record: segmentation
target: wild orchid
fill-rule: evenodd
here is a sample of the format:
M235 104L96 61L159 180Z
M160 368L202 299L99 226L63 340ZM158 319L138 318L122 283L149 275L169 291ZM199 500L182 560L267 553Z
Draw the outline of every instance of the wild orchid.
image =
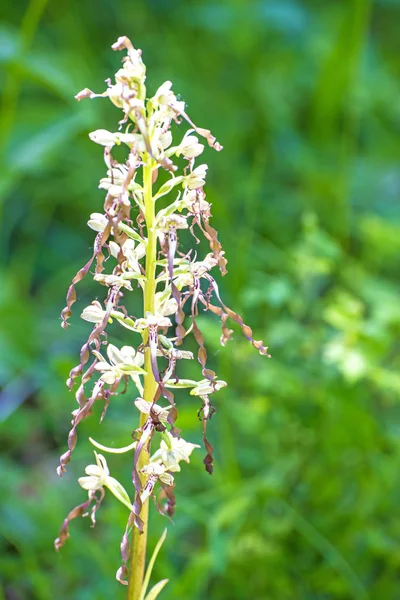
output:
M72 426L68 439L68 450L60 457L59 476L65 471L77 442L77 429L80 422L90 415L94 402L104 401L103 419L112 397L127 389L132 398L131 407L139 411L137 424L132 416L134 442L120 449L108 448L91 439L97 449L110 453L130 453L133 489L130 495L112 475L104 456L95 452L96 464L86 467L86 474L77 481L88 493L88 500L70 512L55 543L58 550L69 536L68 527L71 520L91 510L92 522L107 489L127 508L127 526L121 542L122 564L117 573L117 581L128 586L128 600L155 599L167 581L160 582L146 595L152 566L165 535L158 545L145 575L145 560L149 499L157 494L156 506L161 513L171 517L175 509L174 476L181 470L180 462L189 462L191 453L200 446L184 440L176 424L178 415L174 393L176 389L186 389L200 400L198 415L203 424L204 462L207 472L213 473L213 448L207 438L207 424L216 410L209 397L226 385L207 365L205 341L197 322L199 307L218 315L222 324L221 345L231 339L232 332L227 325L229 318L239 325L244 335L262 355L269 356L263 342L254 340L251 328L222 301L217 283L211 273L217 266L224 276L227 262L215 229L210 225L211 211L204 189L208 168L206 164L194 165L204 149L203 141L219 152L222 148L210 131L196 126L185 112L185 103L177 98L169 81L163 83L151 99L146 96L146 70L140 50L135 49L128 38L122 36L111 48L128 51L113 83L109 80L107 90L98 95L87 88L77 94L76 99L107 97L123 113L116 133L100 129L89 134L90 139L103 147L107 173L98 186L105 191L104 212L91 214L87 225L96 232L92 257L76 274L68 291L66 308L62 311L62 326L67 329L76 297L75 286L94 268L94 280L106 288L104 301L95 300L82 311L81 318L92 324L93 328L81 349L79 364L71 370L67 383L70 389L77 383L76 399L79 407L72 412ZM192 334L198 346L197 359L202 369L199 381L182 378L182 361L195 359L191 351L181 349L185 339ZM202 233L209 245L209 252L200 258L193 249L180 249L178 233L188 229L197 245ZM134 346L126 345L119 348L107 342L106 327L115 321L134 341ZM123 302L127 292L143 295L143 317L131 316ZM171 127L173 123L188 123L189 129L176 144L172 138ZM113 156L113 148L120 145L127 147L128 159L121 165ZM166 207L160 209L158 201L165 196L172 198ZM166 182L156 185L161 171L167 172Z

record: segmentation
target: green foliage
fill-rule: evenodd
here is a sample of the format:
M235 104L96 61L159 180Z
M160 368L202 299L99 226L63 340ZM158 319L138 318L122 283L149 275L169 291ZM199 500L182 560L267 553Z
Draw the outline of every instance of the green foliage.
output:
M73 94L86 85L94 89L116 66L108 47L120 35L127 34L144 52L154 82L171 79L189 102L190 113L200 126L208 105L206 123L224 146L224 152L210 157L208 196L232 273L218 282L228 303L245 315L269 346L273 359L262 362L236 331L234 343L220 349L218 321L209 316L202 323L212 364L229 387L218 392L217 415L208 428L216 453L216 471L211 481L198 456L179 481L176 518L154 568L154 583L167 576L170 581L159 597L168 600L262 600L397 599L400 546L398 466L400 460L398 259L400 247L398 136L399 111L398 2L393 1L228 0L217 3L155 0L54 3L3 1L0 34L1 101L0 140L1 149L0 198L1 213L0 366L1 399L0 568L4 598L23 600L98 600L125 597L114 578L127 508L109 501L98 528L91 530L85 520L76 523L72 542L56 555L51 544L69 507L81 501L80 489L60 483L54 471L69 427L64 418L72 399L63 386L86 326L77 320L66 337L59 326L65 285L88 254L86 215L97 211L103 196L94 189L103 168L86 134L115 122L115 111L105 103L75 104ZM121 398L111 408L98 436L98 413L82 429L82 440L90 435L110 446L121 447L136 424L125 422L130 400ZM178 424L192 441L202 441L196 399L188 396L180 408ZM89 443L78 447L70 473L76 480L92 451ZM166 524L160 515L152 515L150 547L154 547ZM79 308L86 306L97 291L80 289ZM125 487L130 484L116 454L116 476Z

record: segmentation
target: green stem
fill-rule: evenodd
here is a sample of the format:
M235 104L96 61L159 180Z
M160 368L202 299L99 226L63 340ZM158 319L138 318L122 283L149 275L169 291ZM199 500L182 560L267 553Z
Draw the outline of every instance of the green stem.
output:
M152 193L152 183L153 161L148 154L144 160L143 177L145 216L148 239L146 253L146 279L144 287L144 315L148 312L154 313L154 300L156 288L156 280L157 236L154 228L155 214L155 204ZM137 528L133 527L132 540L131 565L130 571L127 600L139 600L143 583L145 568L148 522L149 505L147 500L143 505L140 515L143 522L143 531L142 535ZM151 363L150 349L146 348L144 356L144 367L146 371L144 378L144 391L143 396L146 401L152 402L156 392L157 386L152 370ZM149 462L149 447L144 447L139 457L137 467L138 471ZM141 413L140 426L144 425L148 415ZM142 476L143 484L146 476ZM148 342L145 336L144 343Z

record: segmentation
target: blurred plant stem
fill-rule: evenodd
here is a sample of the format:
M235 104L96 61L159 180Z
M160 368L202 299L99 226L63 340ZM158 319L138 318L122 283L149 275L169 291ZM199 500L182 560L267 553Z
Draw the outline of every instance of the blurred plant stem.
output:
M154 315L154 302L156 286L155 280L157 245L157 235L154 227L155 213L155 203L152 194L153 159L147 154L145 161L145 165L143 169L143 182L144 192L145 218L147 233L146 266L146 279L144 287L144 317L148 311ZM143 505L140 515L143 522L143 534L137 527L133 527L132 540L131 565L129 579L128 592L127 596L128 600L140 600L145 568L147 539L149 504L147 499ZM144 360L146 374L144 378L144 398L147 402L152 403L155 395L157 386L152 369L150 349L148 346L145 351ZM140 454L137 467L139 474L143 467L149 463L149 445L145 445ZM147 419L147 414L141 413L139 426L143 427ZM147 343L148 334L147 330L142 342ZM141 475L143 484L145 480L145 475Z

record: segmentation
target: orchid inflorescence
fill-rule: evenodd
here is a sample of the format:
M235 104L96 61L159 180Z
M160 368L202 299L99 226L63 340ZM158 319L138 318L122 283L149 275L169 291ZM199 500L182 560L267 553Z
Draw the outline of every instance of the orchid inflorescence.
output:
M176 426L177 410L174 394L175 389L186 388L201 400L198 413L203 425L203 437L206 453L204 464L210 474L213 470L213 449L206 435L207 423L215 411L209 396L226 385L207 365L205 342L196 320L200 306L220 317L222 325L221 344L225 345L233 332L226 326L229 318L239 325L244 335L261 354L269 356L263 342L254 340L251 328L222 302L217 283L210 273L216 266L224 276L227 262L215 229L210 225L211 205L207 202L204 187L208 168L206 164L194 165L203 150L202 138L218 152L222 148L210 131L197 127L185 113L185 103L177 98L169 81L161 85L152 98L146 98L146 70L140 50L135 49L128 38L122 37L112 46L113 50L126 50L122 68L117 71L114 85L109 79L106 91L97 95L87 88L76 95L76 99L106 97L124 113L116 133L100 129L91 133L90 139L103 147L107 176L101 179L99 187L106 192L104 212L91 214L88 226L97 233L92 257L73 279L67 295L67 304L62 313L62 326L66 329L76 297L75 287L89 272L94 264L94 279L107 290L104 302L94 301L82 311L81 317L94 327L81 349L79 364L71 370L67 383L70 389L79 381L75 396L79 407L72 412L72 426L68 438L68 450L60 457L59 476L64 472L77 442L77 426L90 414L96 400L104 400L103 419L111 399L133 382L139 395L133 403L140 414L140 425L133 433L134 442L121 449L108 448L91 439L96 448L108 453L133 452L133 499L111 474L104 455L95 453L96 464L86 467L86 475L77 481L88 493L88 501L75 508L65 520L56 544L58 550L69 536L68 527L70 520L91 510L92 522L107 488L129 511L127 527L121 545L123 564L116 575L121 583L126 583L129 548L128 532L133 527L143 531L142 506L160 488L158 511L171 517L175 508L174 473L180 471L180 461L188 462L192 451L200 446L185 442ZM202 376L198 381L180 378L178 364L183 360L193 360L193 354L180 348L190 332L198 344L197 359L200 364ZM189 230L198 244L198 231L204 235L211 251L200 261L193 249L183 254L179 249L178 230ZM106 326L113 321L139 337L136 348L126 345L119 348L107 342ZM132 317L123 303L124 296L131 291L141 291L144 299L144 317ZM188 122L189 129L177 145L172 142L171 123ZM111 151L120 144L128 148L128 158L124 164L118 163ZM157 200L168 195L173 196L168 206L156 211ZM156 188L160 170L167 171L167 180ZM179 175L176 162L182 162L182 158L187 162ZM151 441L159 446L153 455L149 455ZM85 392L92 380L91 394ZM167 366L163 369L159 368L162 360Z

